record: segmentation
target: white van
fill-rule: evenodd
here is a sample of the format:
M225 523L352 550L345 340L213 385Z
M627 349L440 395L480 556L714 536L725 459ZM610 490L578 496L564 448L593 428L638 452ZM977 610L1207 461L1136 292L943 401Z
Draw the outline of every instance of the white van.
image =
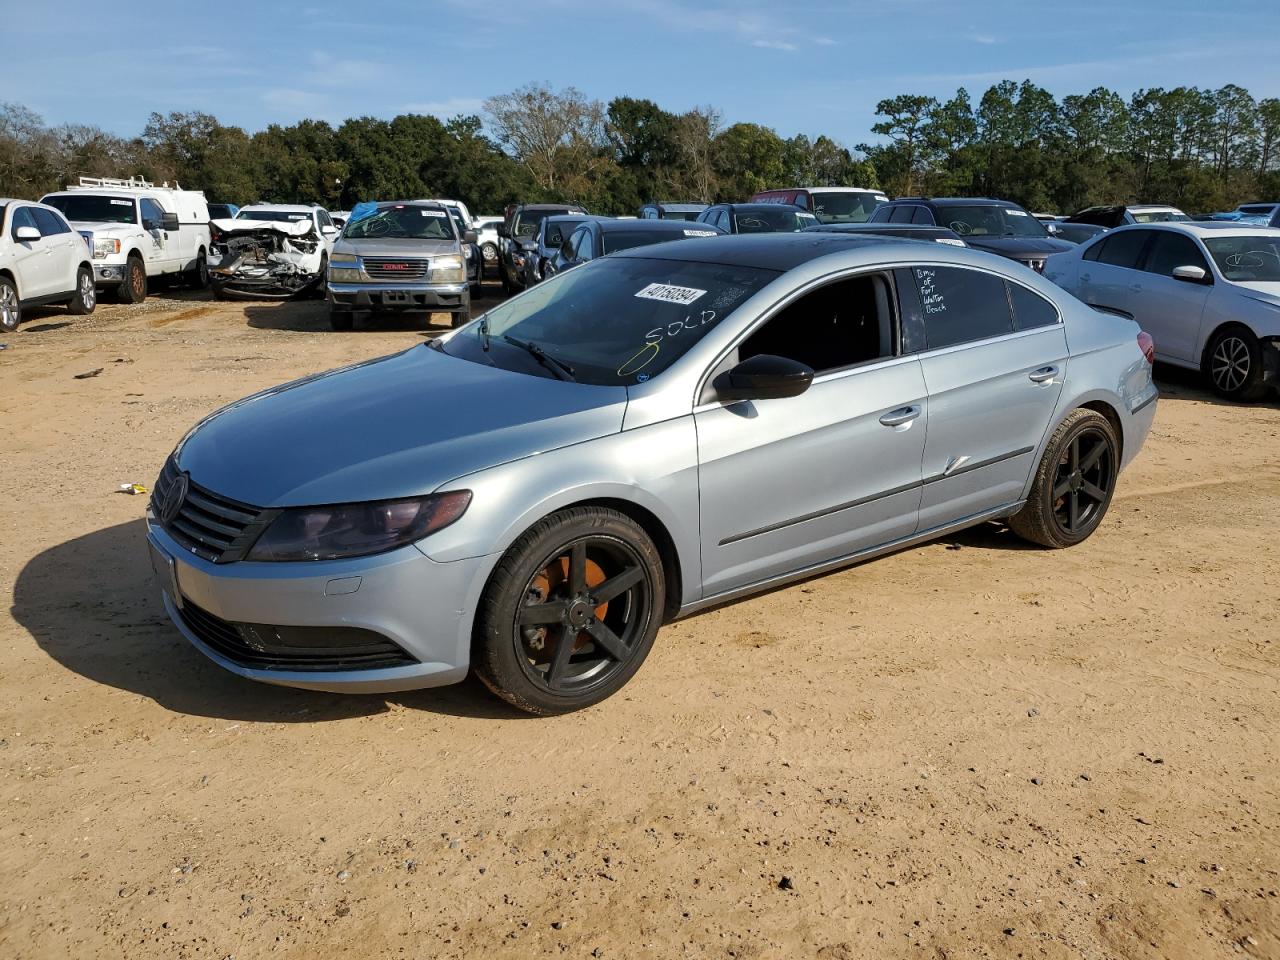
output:
M95 280L99 287L113 291L122 302L137 303L146 297L149 278L178 275L198 289L208 285L208 253L210 245L209 212L204 193L167 185L156 186L136 176L130 180L81 177L79 183L45 196L40 202L57 208L88 241L92 251Z

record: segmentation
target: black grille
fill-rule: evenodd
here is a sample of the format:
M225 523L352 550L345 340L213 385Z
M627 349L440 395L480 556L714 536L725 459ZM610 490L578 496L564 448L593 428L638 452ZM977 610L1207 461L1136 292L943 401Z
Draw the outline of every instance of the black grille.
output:
M427 274L430 260L412 258L366 257L361 258L365 273L372 279L420 282Z
M222 656L244 667L263 670L324 671L375 669L404 666L416 663L396 643L373 631L349 627L300 627L228 622L202 609L184 597L179 613L183 623L199 640Z
M174 483L178 482L180 473L172 456L166 463L154 486L151 503L152 512L163 527L184 549L204 559L217 563L227 563L242 559L267 523L274 518L276 511L268 511L221 496L189 480L186 494L177 513L166 521L164 510Z

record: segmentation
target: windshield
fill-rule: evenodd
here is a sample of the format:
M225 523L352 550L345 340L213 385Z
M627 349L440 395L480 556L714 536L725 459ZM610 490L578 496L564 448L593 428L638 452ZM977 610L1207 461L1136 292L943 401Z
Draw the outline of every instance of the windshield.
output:
M381 209L374 214L346 226L343 236L346 240L397 238L441 240L450 240L454 238L454 232L450 225L449 216L444 210L416 206L401 205Z
M260 210L241 210L234 219L276 222L290 222L307 221L311 219L311 214L307 212L258 209Z
M1135 223L1172 222L1179 222L1190 221L1191 217L1180 211L1171 209L1164 210L1135 212L1131 211Z
M873 211L885 198L866 193L816 192L812 194L813 213L821 223L866 222Z
M518 214L513 227L512 233L514 237L523 238L531 238L537 234L541 222L548 216L568 214L578 212L567 208L561 209L531 210L522 211Z
M736 213L734 218L738 233L789 232L797 232L819 223L812 214L780 207L776 209L760 209Z
M1280 238L1242 235L1208 238L1204 242L1219 269L1227 280L1241 282L1280 282Z
M948 205L939 209L939 219L944 220L945 225L961 236L983 237L1022 236L1045 237L1049 234L1043 224L1024 211L1016 208L992 205L956 206Z
M58 209L70 221L136 224L135 203L133 199L87 194L72 194L46 197L41 202Z
M600 259L561 274L490 310L481 323L472 323L443 345L444 352L470 360L544 376L551 375L524 350L513 347L504 336L535 345L571 369L577 382L613 386L641 383L663 372L754 293L779 275L776 271L718 264L625 257Z

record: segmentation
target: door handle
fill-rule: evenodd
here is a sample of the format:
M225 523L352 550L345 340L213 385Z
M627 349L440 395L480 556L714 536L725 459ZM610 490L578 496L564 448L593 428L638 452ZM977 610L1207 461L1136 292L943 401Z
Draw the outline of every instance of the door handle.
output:
M1087 273L1082 273L1084 274L1080 274L1080 279L1085 282L1091 282L1091 275Z
M1136 292L1141 292L1143 289L1143 285L1135 283L1129 285L1129 289Z
M1059 374L1059 369L1057 366L1049 365L1037 369L1028 374L1029 379L1035 383L1042 383L1051 381Z
M880 424L890 427L894 427L909 423L919 417L922 411L919 406L909 405L890 411L879 418Z

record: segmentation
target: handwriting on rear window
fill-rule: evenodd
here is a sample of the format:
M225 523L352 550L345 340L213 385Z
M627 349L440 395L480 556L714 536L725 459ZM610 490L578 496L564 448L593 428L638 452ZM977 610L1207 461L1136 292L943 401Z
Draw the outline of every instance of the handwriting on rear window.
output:
M915 272L919 292L924 310L926 314L937 314L947 311L944 296L936 287L936 276L935 271L916 267Z

